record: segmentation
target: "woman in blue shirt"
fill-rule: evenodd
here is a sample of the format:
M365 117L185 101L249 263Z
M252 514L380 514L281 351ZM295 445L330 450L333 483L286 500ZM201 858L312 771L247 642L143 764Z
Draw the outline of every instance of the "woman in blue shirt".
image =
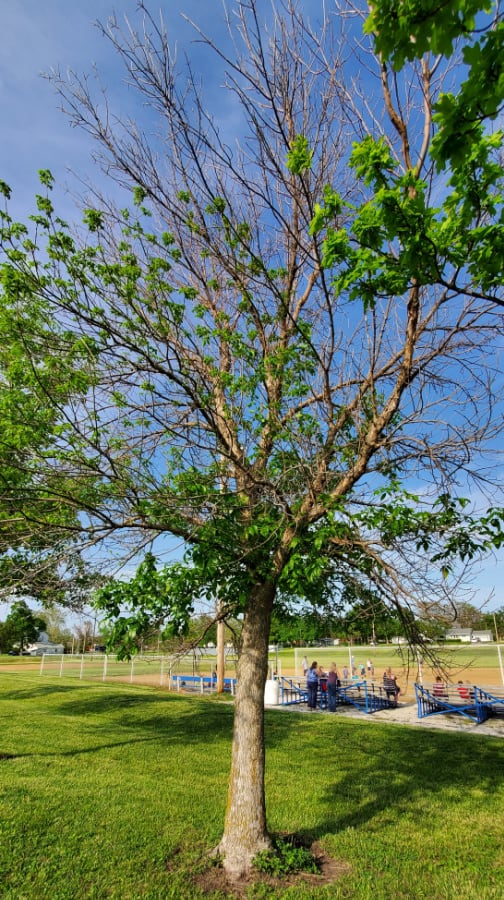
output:
M318 676L317 672L318 668L318 664L314 660L307 673L308 709L316 709L317 703L318 681Z

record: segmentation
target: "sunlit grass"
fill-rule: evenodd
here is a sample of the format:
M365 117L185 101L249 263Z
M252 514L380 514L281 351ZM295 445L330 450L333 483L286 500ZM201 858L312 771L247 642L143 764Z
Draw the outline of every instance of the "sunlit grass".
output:
M23 674L0 674L0 767L2 804L0 822L0 896L9 900L65 900L69 898L179 898L218 897L195 886L194 874L208 867L207 851L219 841L224 816L232 723L232 704L196 697L184 697L137 686L82 683L63 679L46 679ZM343 873L335 885L278 890L256 886L248 891L253 897L312 898L500 898L504 893L504 853L502 845L504 742L498 738L411 728L282 710L266 712L268 816L273 832L295 832L309 841L316 840L341 863Z

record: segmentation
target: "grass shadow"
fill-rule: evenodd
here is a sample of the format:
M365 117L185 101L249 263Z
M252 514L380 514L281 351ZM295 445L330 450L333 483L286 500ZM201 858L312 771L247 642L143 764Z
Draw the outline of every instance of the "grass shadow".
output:
M364 747L352 754L338 766L338 778L329 778L321 799L328 811L326 818L320 821L314 832L303 837L317 839L328 833L336 834L347 829L356 829L377 819L381 821L384 812L397 820L417 802L422 803L432 795L468 796L472 790L483 795L492 792L500 782L504 768L504 744L501 740L473 734L422 730L405 726L396 727L381 725L378 740L371 735L369 754ZM356 736L355 732L348 742L350 747ZM344 736L338 733L338 742L344 741Z

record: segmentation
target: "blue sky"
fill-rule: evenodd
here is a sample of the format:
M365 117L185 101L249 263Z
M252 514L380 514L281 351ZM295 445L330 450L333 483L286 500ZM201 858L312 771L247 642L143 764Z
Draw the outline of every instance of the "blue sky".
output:
M98 20L104 24L113 13L121 23L126 15L132 22L139 20L136 14L137 0L88 0L84 3L74 0L15 0L11 3L3 3L0 18L2 45L0 53L0 108L2 127L2 138L0 144L0 177L14 189L13 208L21 212L31 208L30 202L38 188L37 170L47 168L52 171L59 185L71 185L68 169L80 174L91 171L90 144L82 134L70 126L68 121L58 108L58 100L53 87L41 74L55 68L64 73L70 68L80 73L89 72L95 63L108 90L117 95L125 91L123 77L109 45L94 24ZM163 16L172 40L180 47L193 38L193 31L183 18L182 13L201 22L204 28L214 32L223 26L223 9L221 0L171 0L163 4ZM191 49L192 58L199 58L206 85L211 82L213 73L194 44Z
M42 74L58 68L64 74L69 68L79 73L89 72L95 64L108 90L118 97L125 91L123 71L117 64L110 46L95 24L97 20L104 24L113 14L121 24L125 16L138 25L137 0L86 0L85 4L78 0L15 0L1 4L0 23L2 42L0 53L0 114L2 126L0 145L0 179L11 186L13 193L9 206L11 214L22 219L33 211L33 197L40 188L37 173L39 169L50 169L57 180L58 212L71 220L73 207L71 195L75 172L80 178L97 172L91 161L91 141L71 126L59 108L59 102L53 87ZM222 0L166 0L153 6L154 11L163 5L163 15L172 43L188 48L208 88L218 75L194 43L195 33L181 14L199 21L204 29L215 33L225 25ZM10 607L0 602L0 619L4 618ZM176 556L181 555L180 541L173 541Z
M121 25L126 17L138 27L142 24L137 12L138 0L12 0L1 4L0 19L2 46L0 52L0 108L2 127L0 147L0 177L15 189L14 202L20 208L26 208L38 187L37 170L51 168L58 184L71 183L66 170L90 172L90 144L80 132L72 128L58 108L58 99L52 86L41 74L56 68L64 73L70 68L81 74L90 71L95 63L108 93L128 101L123 72L108 42L94 24L98 21L105 24L113 14ZM177 46L180 60L184 51L188 51L197 73L202 78L206 92L219 85L220 77L214 56L204 49L184 16L197 22L206 33L217 37L225 28L223 0L152 0L150 7L155 14L161 7L171 44ZM300 0L314 22L326 5L326 0ZM259 0L259 6L264 16L271 10L271 0Z
M22 217L32 210L32 199L38 188L37 169L50 168L60 188L63 203L69 217L73 206L69 195L63 195L63 187L72 185L72 171L82 176L93 172L90 141L80 132L71 128L67 119L58 109L58 99L52 86L41 74L57 67L64 73L69 67L81 73L89 72L96 63L107 89L117 98L127 98L123 77L108 43L93 24L98 19L104 23L113 12L120 21L125 15L136 21L137 0L86 0L85 4L78 0L14 0L3 3L0 15L2 46L0 53L0 111L2 126L0 146L0 178L10 184L14 192L11 210L14 215ZM194 33L182 17L182 13L197 20L203 29L217 35L224 26L222 0L165 0L153 4L153 10L161 5L171 40L189 52L196 72L202 76L207 90L218 84L219 74L194 39ZM473 584L475 604L480 605L494 592L489 609L504 606L504 589L499 582L502 563L488 559ZM324 6L324 0L306 0L306 7L314 17ZM268 0L261 0L262 9L269 8ZM5 612L0 604L0 617Z

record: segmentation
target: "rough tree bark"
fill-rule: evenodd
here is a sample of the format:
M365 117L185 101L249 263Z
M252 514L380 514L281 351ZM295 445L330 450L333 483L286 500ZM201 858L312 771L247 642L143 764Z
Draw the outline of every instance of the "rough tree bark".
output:
M235 702L233 744L224 833L218 848L224 859L224 866L229 876L236 878L246 873L255 854L271 846L267 830L264 784L265 764L264 729L264 692L267 675L269 632L275 589L273 584L258 585L251 593L244 616L237 670L237 686Z

